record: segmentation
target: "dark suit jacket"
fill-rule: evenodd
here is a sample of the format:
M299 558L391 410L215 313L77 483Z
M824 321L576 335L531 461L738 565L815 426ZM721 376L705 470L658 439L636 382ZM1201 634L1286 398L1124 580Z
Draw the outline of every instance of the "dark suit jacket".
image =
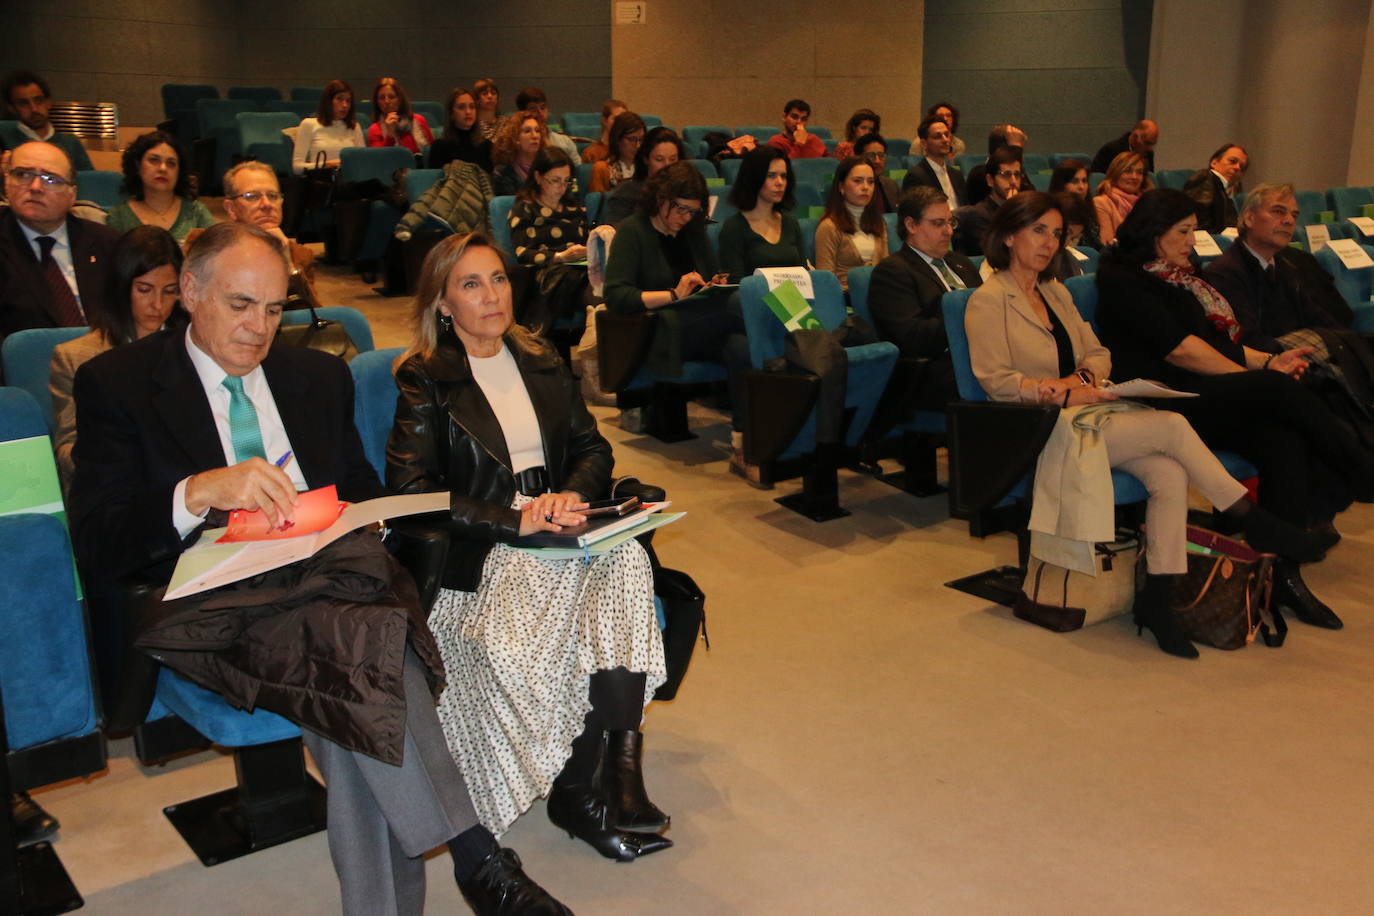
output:
M1211 232L1218 233L1225 228L1237 226L1237 213L1234 202L1227 192L1224 184L1209 167L1193 174L1185 184L1183 190L1198 203L1198 228Z
M186 329L163 331L97 356L78 369L74 389L77 411L76 471L67 504L77 555L86 574L110 581L141 572L150 579L165 580L184 545L172 523L172 492L183 478L227 464L207 398L185 347ZM386 494L364 454L353 420L353 382L347 366L340 359L314 350L276 345L261 363L297 461L310 488L336 484L341 500L356 501Z
M917 164L908 170L902 186L904 191L919 186L928 186L939 190L943 190L933 169L923 157ZM948 174L956 199L949 202L952 209L969 203L968 190L962 171L947 163Z
M935 358L945 353L948 347L940 301L946 289L933 268L910 245L903 245L901 249L885 258L874 269L870 280L869 305L879 337L895 344L903 357ZM982 281L976 268L962 255L951 251L944 257L947 264L969 288L978 287Z
M967 256L983 255L982 242L983 236L995 211L1001 202L989 195L978 204L959 208L954 214L959 223L953 241L954 249Z
M878 184L877 188L884 214L896 212L900 199L900 192L895 181L885 175L878 176Z
M1105 173L1115 157L1121 153L1129 151L1129 142L1130 130L1120 137L1106 143L1099 149L1092 161L1090 171L1095 172ZM1147 171L1154 171L1153 151L1144 154Z
M22 233L19 222L12 211L6 209L0 217L0 339L16 330L59 326L51 301L51 294L34 250ZM89 315L105 306L112 251L121 234L103 225L68 216L67 230L82 308Z
M1250 347L1271 352L1279 352L1284 348L1275 338L1302 328L1348 328L1351 322L1341 314L1332 314L1326 307L1328 297L1321 284L1321 277L1330 282L1328 275L1318 267L1317 283L1303 272L1293 256L1311 256L1291 249L1276 256L1274 282L1267 282L1261 262L1238 240L1201 272L1201 277L1226 297L1243 329L1241 342ZM1338 293L1336 297L1344 308L1345 303Z

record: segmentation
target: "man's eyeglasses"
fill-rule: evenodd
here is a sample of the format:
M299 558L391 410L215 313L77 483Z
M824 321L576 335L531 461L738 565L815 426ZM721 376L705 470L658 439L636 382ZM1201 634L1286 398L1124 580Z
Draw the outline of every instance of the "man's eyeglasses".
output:
M12 169L7 173L7 177L20 186L27 186L37 177L46 188L60 188L75 185L75 182L59 175L39 169L21 167Z
M937 230L942 230L947 226L952 230L957 229L959 222L957 218L950 218L932 219L926 218L923 221L928 223Z
M1009 180L1013 179L1020 180L1024 174L1022 171L1000 170L994 174L998 177Z
M704 212L704 208L685 206L680 204L673 200L670 204L670 209L683 214L690 218L694 218Z
M880 161L885 161L887 157L886 152L875 151L871 151L863 154L864 159L871 162Z
M250 191L232 195L227 199L238 199L243 200L251 204L256 203L264 198L273 203L278 203L282 201L284 197L283 193L279 191Z

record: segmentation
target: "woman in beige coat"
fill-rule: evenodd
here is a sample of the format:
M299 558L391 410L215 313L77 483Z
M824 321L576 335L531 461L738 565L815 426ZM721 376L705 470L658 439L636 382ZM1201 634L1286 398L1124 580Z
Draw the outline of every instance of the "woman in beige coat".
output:
M1065 409L1115 400L1117 396L1101 388L1111 370L1111 356L1078 313L1066 288L1053 277L1049 267L1063 246L1064 217L1056 198L1040 192L1023 192L996 210L984 241L984 254L996 273L969 299L965 320L973 373L992 400L1055 404ZM1175 576L1186 571L1187 494L1190 483L1218 508L1238 518L1252 547L1305 561L1317 558L1332 544L1281 521L1247 500L1245 487L1230 476L1183 418L1168 411L1137 410L1112 414L1101 428L1109 465L1138 477L1149 493L1145 527L1146 585L1135 601L1135 623L1151 629L1163 652L1183 657L1197 657L1197 650L1179 628L1169 604Z

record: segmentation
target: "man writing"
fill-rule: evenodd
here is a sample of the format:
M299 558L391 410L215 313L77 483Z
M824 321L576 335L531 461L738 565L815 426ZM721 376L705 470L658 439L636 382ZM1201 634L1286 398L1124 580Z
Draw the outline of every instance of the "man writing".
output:
M287 271L278 240L254 225L226 221L207 230L188 251L181 278L182 304L192 320L186 329L160 332L92 359L77 372L78 433L70 504L73 538L84 575L106 584L134 575L162 577L211 512L262 509L274 525L292 520L297 490L335 484L340 498L353 502L383 493L352 424L353 387L347 366L333 357L307 349L271 347L287 291ZM329 839L346 914L419 913L424 903L424 852L446 843L464 896L478 913L568 912L521 871L518 858L478 824L460 772L446 748L428 681L436 672L436 648L421 621L413 588L398 571L387 600L333 616L334 626L315 630L307 646L307 633L271 644L274 652L300 653L300 669L318 673L293 687L302 700L289 708L271 708L298 723L328 786ZM351 704L324 672L351 670L378 695L392 685L402 706L394 733L346 713ZM358 567L393 569L373 534L346 537ZM236 669L251 679L263 663L245 636L223 651L236 653ZM258 700L282 696L281 683L260 677ZM386 613L372 630L356 629ZM206 685L232 695L210 677Z
M785 104L782 125L782 132L769 138L768 145L784 150L788 158L822 158L825 154L825 147L822 140L805 129L811 115L811 106L802 99L792 99Z
M81 327L88 324L86 314L104 307L110 256L120 234L102 225L70 215L77 191L71 163L63 149L56 144L30 141L12 150L4 185L11 207L0 216L0 338L19 329L46 327Z
M9 117L17 122L14 128L0 132L0 146L14 148L27 141L42 141L61 147L78 171L92 170L93 166L84 147L75 135L56 132L50 121L51 98L47 82L38 74L25 70L17 70L8 74L0 85L0 99L5 103Z
M954 167L950 159L952 135L947 124L943 119L932 117L921 122L918 128L918 138L924 158L908 170L903 186L903 191L920 186L933 187L943 192L950 205L956 208L969 202L967 189L962 171Z

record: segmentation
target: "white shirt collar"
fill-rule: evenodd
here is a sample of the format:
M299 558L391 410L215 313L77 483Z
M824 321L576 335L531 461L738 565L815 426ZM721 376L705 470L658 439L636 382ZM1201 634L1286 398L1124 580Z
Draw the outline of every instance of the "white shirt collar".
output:
M32 140L43 141L47 141L53 137L55 133L55 129L50 122L45 135L40 135L36 132L27 126L24 122L20 121L17 126L20 133Z
M924 157L926 163L928 163L931 168L938 172L942 172L947 171L947 163L941 163L937 162L928 156Z
M1263 256L1250 246L1248 242L1242 242L1247 251L1257 260L1258 260L1263 267L1267 268L1275 265L1275 260L1271 257L1267 258Z
M194 343L189 326L185 338L187 351L207 396L220 387L228 374L214 359ZM258 365L249 373L242 377L245 387L250 397L263 377L262 365Z
M1226 178L1214 169L1210 169L1211 172L1223 185L1229 192L1230 184L1226 179Z
M65 219L59 227L45 236L56 240L55 248L69 248L69 241L67 224ZM21 221L18 221L19 227L26 240L36 250L36 239L44 236L44 234L32 229Z

